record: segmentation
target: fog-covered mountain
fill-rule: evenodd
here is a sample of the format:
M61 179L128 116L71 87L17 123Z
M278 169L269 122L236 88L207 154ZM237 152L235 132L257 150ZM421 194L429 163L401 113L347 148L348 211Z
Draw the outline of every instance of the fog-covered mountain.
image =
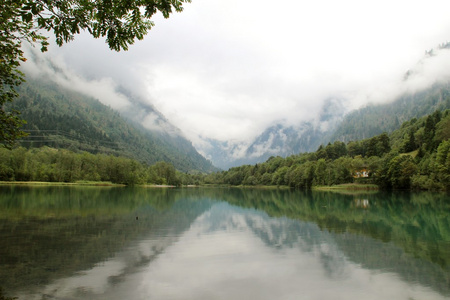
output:
M418 118L430 114L436 110L450 109L450 83L437 83L428 89L412 94L405 94L399 97L395 101L385 104L372 104L346 114L344 109L339 101L327 101L317 121L313 122L304 122L296 126L292 125L288 126L279 123L268 128L250 143L233 144L229 142L209 141L211 148L202 151L217 166L224 169L245 164L254 164L266 161L271 156L287 156L304 152L313 152L322 144L332 143L337 140L345 142L370 138L385 132L389 133L399 128L404 121L414 118Z
M450 81L443 83L437 83L425 90L412 94L406 94L399 97L393 102L385 104L373 105L369 105L348 114L330 136L330 141L339 140L345 142L356 140L366 139L385 132L389 133L399 128L402 123L413 118L419 118L431 114L437 110L444 110L450 108Z
M341 122L345 111L341 100L337 99L328 99L325 103L319 115L315 120L307 122L299 121L299 125L288 125L281 122L273 125L269 127L252 141L248 143L221 142L216 140L208 139L209 148L200 150L217 166L224 169L245 164L253 164L265 161L272 156L286 156L302 152L306 152L316 150L333 129Z
M251 141L235 143L231 141L223 142L211 139L205 139L206 146L197 149L217 166L224 169L245 164L254 164L266 161L270 156L287 156L298 153L316 151L321 144L332 143L337 140L345 142L369 138L384 132L391 132L398 128L404 121L430 114L436 110L442 110L450 108L450 82L448 76L435 70L430 71L440 60L450 54L450 44L446 43L433 50L427 51L422 60L405 73L404 78L400 78L396 91L387 94L385 100L377 103L370 103L363 107L352 111L346 109L347 99L340 97L331 97L325 101L320 112L315 116L311 116L311 121L300 121L296 124L286 124L282 121L267 128L259 135Z
M27 82L19 87L19 98L13 102L13 107L22 113L21 117L27 122L23 129L31 134L20 142L23 147L36 147L47 146L59 148L67 148L74 151L84 151L117 155L132 158L144 163L153 164L159 161L165 161L171 163L179 170L185 172L199 171L204 172L211 172L217 169L212 164L196 151L191 142L184 137L179 129L174 126L157 110L126 91L116 91L119 95L128 101L129 105L121 109L120 113L105 105L93 98L65 88L50 80L44 78L36 79L28 77Z

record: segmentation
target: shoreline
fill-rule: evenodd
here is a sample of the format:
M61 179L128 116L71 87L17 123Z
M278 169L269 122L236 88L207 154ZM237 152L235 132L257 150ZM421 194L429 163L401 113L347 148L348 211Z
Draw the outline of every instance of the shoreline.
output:
M53 182L31 181L0 181L0 185L12 185L33 186L109 186L125 186L127 185L120 184L116 184L109 182Z
M344 184L328 186L320 186L312 187L312 190L329 191L379 191L380 189L378 185L372 184L365 184L351 183L347 183L349 184Z
M129 185L124 184L120 184L104 181L106 182L100 181L89 181L67 182L54 182L32 181L0 181L0 186L10 185L25 186L92 186L103 187L101 186L108 187L126 187ZM171 185L149 184L145 184L141 185L133 185L138 187L153 188L174 188L177 186ZM198 187L192 185L182 186L185 187Z
M109 182L95 181L63 182L53 182L31 181L0 181L0 185L34 186L94 186L117 187L125 187L128 185L122 184L118 184ZM312 190L323 191L378 191L380 190L378 186L374 184L359 184L352 183L348 184L344 184L329 186L318 186L312 187ZM246 188L269 189L291 189L287 186L268 186L264 185L250 186L241 185L241 186L201 185L188 185L180 187L203 187L236 188ZM141 185L134 185L137 186L147 188L176 188L177 186L172 185L150 184L145 184Z

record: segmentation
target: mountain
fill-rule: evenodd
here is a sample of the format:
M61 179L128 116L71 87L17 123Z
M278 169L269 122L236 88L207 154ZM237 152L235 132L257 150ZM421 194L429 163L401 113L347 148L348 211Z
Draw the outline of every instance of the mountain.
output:
M52 147L86 151L93 153L104 153L132 158L144 163L153 164L159 161L165 161L173 164L178 171L187 172L197 171L204 172L211 172L217 170L212 164L197 152L190 141L183 137L180 130L172 125L163 115L151 106L132 96L131 92L119 91L132 104L133 109L125 109L120 113L101 103L95 99L59 86L52 81L44 78L38 79L27 77L27 81L18 88L19 96L13 103L13 108L21 111L21 117L28 122L23 129L31 134L20 142L22 146L29 147L52 146Z
M450 109L450 83L446 74L429 67L438 64L450 54L450 43L441 44L436 50L427 51L424 57L412 68L406 72L398 89L405 92L394 99L385 98L386 104L369 104L359 109L349 112L345 107L346 99L331 97L325 101L319 114L310 122L300 121L295 125L279 122L267 128L251 142L234 143L205 139L207 146L199 150L217 166L226 169L240 165L262 163L272 156L280 156L285 157L293 154L316 151L320 145L324 145L338 141L346 142L370 138L385 132L390 133L399 128L404 121L430 114L437 110ZM433 69L434 73L429 71Z
M287 156L303 152L316 151L320 144L329 137L331 130L337 126L342 121L345 111L342 99L334 98L329 98L325 102L318 116L315 120L307 122L301 122L297 125L287 125L280 122L271 126L266 129L250 143L241 143L223 142L211 139L204 140L208 143L209 147L201 150L216 166L225 169L246 164L255 164L265 161L272 156Z
M344 142L369 138L384 132L390 133L399 128L402 123L413 118L419 118L432 113L437 110L444 110L450 108L450 82L444 83L437 83L425 90L412 94L405 94L390 103L377 105L369 105L348 114L330 137L330 141L340 140Z
M450 83L448 73L442 71L442 64L446 62L450 53L450 42L440 44L437 48L426 51L424 56L409 70L405 74L402 81L405 92L401 95L388 103L375 105L371 104L347 114L343 121L330 136L330 141L332 142L337 140L345 142L369 138L384 132L390 133L399 128L402 123L413 118L419 118L430 114L438 110L444 110L450 108ZM407 92L412 90L416 92Z

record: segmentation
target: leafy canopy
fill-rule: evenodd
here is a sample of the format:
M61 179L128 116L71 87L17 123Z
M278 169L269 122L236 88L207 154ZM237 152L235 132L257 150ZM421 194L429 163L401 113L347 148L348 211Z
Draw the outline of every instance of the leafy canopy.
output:
M1 0L0 6L0 141L4 146L11 147L16 139L26 135L19 128L25 122L19 118L19 111L6 111L4 105L17 97L16 87L24 81L24 75L19 69L20 63L27 61L21 48L23 40L33 45L39 44L41 51L46 52L49 44L46 36L42 35L43 30L51 31L55 35L56 43L60 46L74 39L74 35L86 30L95 38L105 37L109 48L116 51L125 50L137 40L142 40L154 24L150 18L159 11L167 19L173 11L182 12L184 3L192 2L189 0L50 0Z

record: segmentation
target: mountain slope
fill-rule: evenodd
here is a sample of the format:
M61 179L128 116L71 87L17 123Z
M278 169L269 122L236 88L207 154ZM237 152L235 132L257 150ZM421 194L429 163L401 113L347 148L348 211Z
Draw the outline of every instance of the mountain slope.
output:
M153 164L159 161L171 162L178 170L185 172L195 171L210 172L216 170L214 166L196 151L192 144L182 136L179 130L172 126L159 112L148 106L140 110L141 114L152 115L152 125L155 130L150 130L134 121L127 120L117 112L94 99L63 88L48 80L27 78L27 82L22 85L19 90L20 97L13 103L13 108L22 112L22 118L28 122L23 129L31 134L20 143L25 147L39 147L45 145L60 148L68 148L72 150L81 150L93 153L104 153L129 157L148 164Z
M313 121L306 122L304 121L296 125L286 125L281 122L273 125L267 128L262 133L249 143L240 143L222 142L210 139L205 140L209 147L201 150L215 165L224 169L246 164L254 164L266 161L271 156L287 156L303 152L315 151L323 141L330 133L332 128L335 128L342 120L345 110L341 99L335 98L329 98L325 102L317 118Z
M398 98L393 102L387 104L377 105L370 105L350 113L344 118L342 122L331 136L330 141L339 140L345 142L356 140L366 139L385 132L389 133L399 128L402 123L413 118L419 118L432 113L437 110L444 110L450 108L450 83L435 84L430 88L411 95L404 95Z

